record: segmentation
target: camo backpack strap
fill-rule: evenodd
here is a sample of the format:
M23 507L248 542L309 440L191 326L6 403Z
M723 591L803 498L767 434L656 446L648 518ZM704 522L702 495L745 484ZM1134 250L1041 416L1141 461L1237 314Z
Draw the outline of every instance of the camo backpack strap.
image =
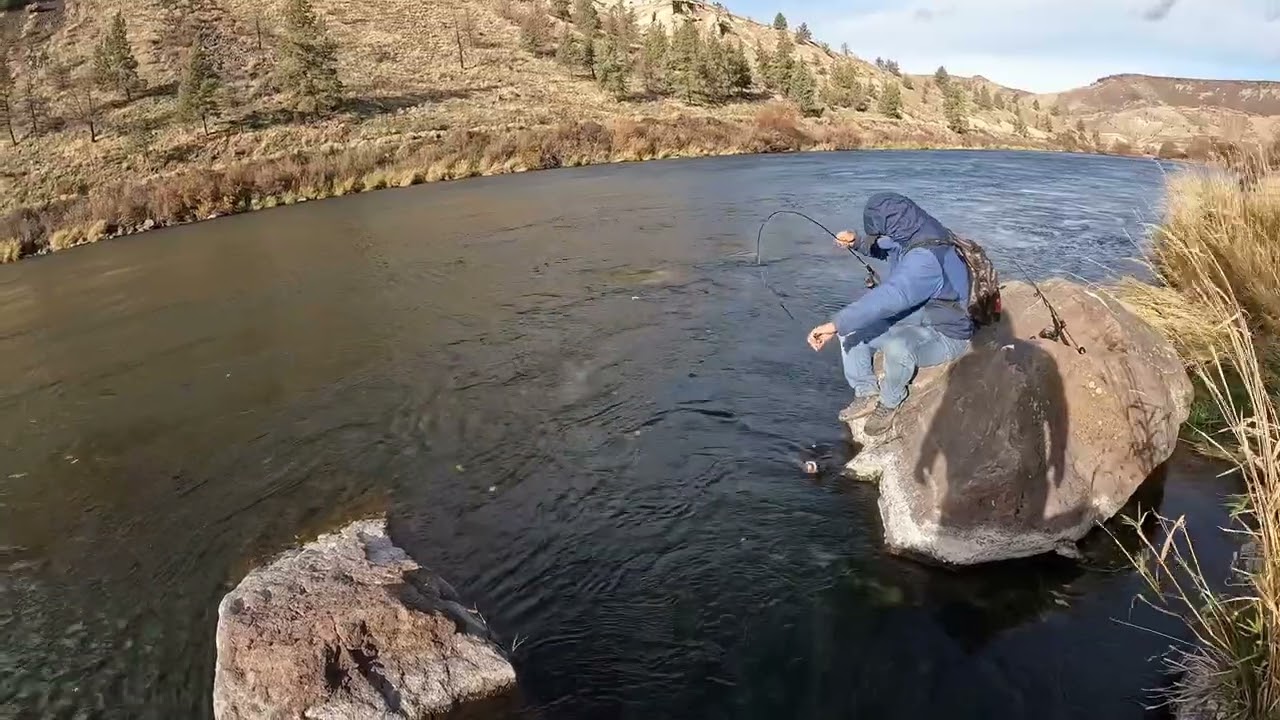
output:
M932 239L910 244L904 249L904 253L919 247L931 247L951 245L957 252L968 269L970 289L969 293L968 312L975 325L982 326L999 322L1002 310L1002 305L998 273L982 247L974 241L951 234L947 239Z

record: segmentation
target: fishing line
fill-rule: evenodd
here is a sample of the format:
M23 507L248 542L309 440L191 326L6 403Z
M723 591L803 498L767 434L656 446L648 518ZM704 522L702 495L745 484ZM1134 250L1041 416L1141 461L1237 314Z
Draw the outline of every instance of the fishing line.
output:
M762 238L764 229L770 220L779 215L786 214L797 216L807 220L821 229L834 239L838 239L836 234L824 225L806 214L791 210L777 210L770 214L760 225L757 236L756 261L757 266L761 266L760 275L763 284L777 299L780 306L788 316L794 321L795 317L785 305L780 294L769 285L765 276L765 270L761 260ZM875 270L850 247L845 246L851 255L868 271L867 287L873 287L879 284L879 278Z

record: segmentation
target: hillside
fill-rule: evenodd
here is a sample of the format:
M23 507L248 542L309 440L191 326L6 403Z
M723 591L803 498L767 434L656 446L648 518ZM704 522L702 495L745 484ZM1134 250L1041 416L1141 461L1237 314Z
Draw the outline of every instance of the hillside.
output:
M1045 107L1059 106L1067 117L1084 119L1087 124L1124 138L1135 145L1151 144L1167 140L1184 144L1201 135L1235 142L1267 142L1280 130L1280 82L1195 79L1122 74L1102 78L1088 86L1053 95L1038 96Z
M161 225L381 186L566 165L687 155L865 147L1033 147L1099 151L1133 146L1149 153L1173 131L1186 140L1246 117L1244 137L1263 137L1274 118L1169 104L1177 89L1140 97L1108 89L1039 97L976 78L901 75L893 62L867 62L853 49L834 50L802 34L798 17L783 31L698 0L622 0L636 27L585 32L579 21L587 2L606 25L612 3L584 0L536 3L531 0L379 0L375 3L310 0L332 43L341 90L333 107L316 113L297 107L299 83L282 82L280 73L293 32L284 11L293 0L36 0L32 7L0 14L9 74L7 115L16 143L0 125L1 260ZM133 93L94 80L94 53L118 12L124 20L140 83ZM216 107L201 120L179 115L183 72L198 37L221 78ZM661 27L672 43L685 24L697 27L698 47L682 70L673 46L658 72L660 89L645 81L647 30ZM607 90L601 73L617 73L617 67L578 65L562 47L583 44L588 33L597 54L616 44L630 72ZM745 84L712 92L721 69L712 46L740 50L751 70ZM774 56L784 45L795 50L780 76Z

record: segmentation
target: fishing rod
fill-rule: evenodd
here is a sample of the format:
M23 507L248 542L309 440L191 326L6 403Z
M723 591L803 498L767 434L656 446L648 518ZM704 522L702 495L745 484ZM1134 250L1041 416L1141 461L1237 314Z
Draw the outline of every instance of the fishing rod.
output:
M1040 330L1039 337L1061 343L1069 347L1074 346L1079 354L1086 354L1086 349L1073 339L1068 331L1066 323L1057 312L1046 296L1032 279L1026 269L1017 259L1010 254L1009 258L1019 270L1033 290L1049 311L1051 319L1052 327Z
M838 236L823 224L803 213L791 210L777 210L770 214L760 225L757 236L756 265L761 266L761 252L763 231L770 220L779 215L784 214L794 215L807 220L821 229L838 242ZM865 284L867 288L873 288L879 284L879 277L875 270L850 247L845 245L849 253L866 269L868 274ZM762 282L767 289L778 298L779 305L794 322L795 317L784 304L781 297L768 283L765 277L765 271L762 266L760 272Z

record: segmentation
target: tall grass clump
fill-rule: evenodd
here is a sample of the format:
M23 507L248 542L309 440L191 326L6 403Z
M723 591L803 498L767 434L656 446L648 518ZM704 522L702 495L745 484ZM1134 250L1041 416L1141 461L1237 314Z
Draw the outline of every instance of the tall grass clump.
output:
M1165 698L1185 718L1249 720L1280 717L1280 423L1276 399L1276 334L1280 312L1280 197L1262 184L1251 189L1215 176L1185 176L1171 182L1166 221L1154 234L1152 263L1165 284L1159 288L1128 281L1121 290L1129 304L1168 334L1185 358L1200 391L1215 413L1215 428L1196 432L1203 446L1233 460L1246 486L1247 503L1238 511L1236 531L1248 537L1246 561L1233 568L1239 590L1225 593L1204 573L1183 520L1162 520L1165 539L1159 542L1142 535L1145 547L1128 555L1154 594L1146 599L1158 609L1184 618L1196 642L1174 648L1166 659L1177 675Z
M1272 396L1280 386L1280 173L1272 172L1251 183L1242 183L1223 173L1200 173L1175 176L1169 183L1166 218L1151 234L1150 263L1159 282L1154 285L1127 279L1119 292L1126 303L1169 338L1192 369L1217 361L1233 359L1220 355L1234 329L1224 319L1218 296L1225 292L1239 307L1239 318L1253 335L1253 344L1258 354L1261 378ZM1196 372L1197 399L1192 411L1192 429L1230 439L1230 426ZM1243 378L1235 378L1225 390L1238 402L1248 401ZM1240 372L1229 361L1223 368L1224 377L1233 378ZM1198 442L1202 449L1215 449L1212 443Z

